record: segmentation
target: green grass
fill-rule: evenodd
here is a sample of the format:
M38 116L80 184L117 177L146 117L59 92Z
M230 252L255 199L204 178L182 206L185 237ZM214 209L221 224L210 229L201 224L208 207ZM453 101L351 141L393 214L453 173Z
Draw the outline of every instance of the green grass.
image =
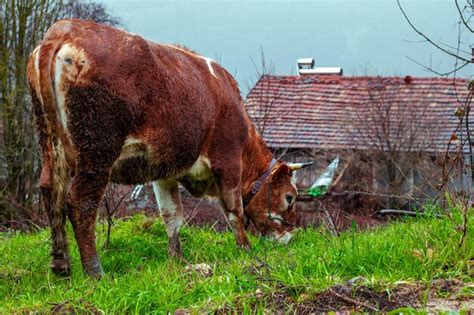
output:
M190 227L182 229L181 238L185 258L191 263L207 263L213 268L214 274L207 278L185 272L186 263L167 258L167 240L164 227L159 219L153 225L145 224L151 220L140 215L126 221L118 221L112 232L109 250L101 249L100 253L106 276L99 281L89 279L81 269L76 245L69 226L73 273L71 278L64 279L56 276L48 269L50 246L48 229L34 234L0 234L0 313L38 311L48 312L56 303L66 303L79 309L91 306L108 313L137 312L164 312L177 309L212 310L226 305L231 307L237 304L244 309L256 301L254 292L257 288L266 293L288 286L296 297L304 291L306 295L358 276L364 277L372 286L388 287L397 281L417 281L428 282L436 278L457 278L467 282L473 281L474 239L470 234L463 249L458 249L459 233L454 232L453 223L446 219L410 219L366 231L348 231L336 238L322 230L308 229L300 231L288 247L251 236L252 250L248 252L236 249L232 233L221 234L212 230ZM98 225L98 244L102 249L105 240L104 226ZM470 230L474 230L474 220L470 219Z

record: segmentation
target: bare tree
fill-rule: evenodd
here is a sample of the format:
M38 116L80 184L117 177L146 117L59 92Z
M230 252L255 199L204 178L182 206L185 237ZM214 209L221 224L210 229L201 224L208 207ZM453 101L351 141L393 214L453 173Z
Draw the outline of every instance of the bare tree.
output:
M39 220L39 199L38 182L40 166L40 159L34 127L34 117L26 79L28 56L40 41L46 31L56 20L66 17L89 18L105 23L115 25L119 23L118 18L109 15L102 4L72 0L65 3L59 0L0 0L0 223L7 221Z
M92 20L100 23L107 24L113 26L119 26L123 24L120 18L116 16L111 15L107 10L106 6L102 3L94 2L87 2L79 0L68 0L63 6L60 17L63 18L76 18Z
M461 224L457 224L453 219L457 231L461 231L460 246L464 245L467 233L469 210L471 209L472 195L471 188L468 192L464 188L459 192L453 193L449 190L448 183L448 179L454 171L460 170L461 176L468 176L472 179L474 168L471 136L470 127L470 120L472 97L474 87L473 80L468 85L469 93L463 96L457 95L458 108L454 114L458 119L458 123L454 132L446 148L443 164L443 174L439 188L452 200L456 203L461 206L462 220ZM444 42L434 40L423 31L416 24L408 15L399 0L397 0L400 11L414 32L435 49L450 57L453 62L452 68L441 72L436 69L430 64L424 64L415 60L411 59L428 71L444 76L451 76L455 78L459 70L470 65L474 62L474 50L471 39L474 32L473 22L474 8L474 0L454 0L453 5L456 9L458 14L456 45L451 45ZM465 151L469 151L469 158L467 162L463 157ZM464 170L467 166L470 170L469 174L464 175ZM447 210L446 214L451 217L451 213ZM455 144L455 150L452 149Z
M413 190L423 191L414 185L414 173L417 167L421 165L421 161L431 161L427 155L436 155L436 148L432 136L440 132L432 117L427 113L428 103L423 100L412 103L406 101L407 92L405 90L410 88L410 82L402 83L378 78L367 82L368 99L365 105L359 108L354 108L353 115L354 126L353 127L359 142L372 153L375 173L374 178L376 184L384 189L375 189L386 198L385 207L396 208L402 207L408 200L412 199ZM431 163L430 168L436 169ZM410 81L409 76L405 80Z
M459 16L457 27L458 33L455 46L441 41L435 41L423 31L417 27L413 21L411 20L401 4L399 0L397 0L398 6L407 22L417 35L418 34L423 40L423 42L427 43L437 50L450 57L451 57L454 62L453 68L443 71L439 71L430 64L426 64L413 59L409 57L408 58L424 68L426 70L442 76L454 75L463 68L472 63L472 55L470 37L465 33L472 34L474 29L471 25L473 21L474 4L473 0L465 0L461 5L459 0L454 0L453 6L456 6Z
M34 204L38 202L37 178L39 169L37 145L33 125L33 114L29 99L26 78L26 71L28 56L49 26L56 20L60 12L60 3L56 1L27 1L9 1L3 0L0 4L0 87L1 98L0 109L0 115L2 127L2 151L1 162L0 215L4 220L6 216L17 216L29 219L34 219L35 212L31 210Z
M247 89L250 91L248 95L252 94L251 102L245 101L246 108L257 130L267 143L271 144L275 129L281 130L281 126L287 126L290 131L297 131L300 124L300 120L295 118L294 109L289 109L285 104L285 88L280 80L286 80L275 75L275 66L273 62L267 60L262 49L261 50L260 62L259 65L251 58L255 71L255 79L246 82ZM272 148L274 155L279 159L286 155L289 151L288 147L284 148ZM292 134L286 133L285 140L289 142L298 140L298 134L294 133ZM293 99L295 105L299 100Z
M265 76L271 76L275 74L275 65L271 61L267 63L263 49L261 49L260 62L260 66L251 58L252 63L255 71L255 79L246 82L247 90L251 93L254 86L260 85L257 97L257 101L246 107L259 133L263 136L269 123L270 115L275 108L274 104L278 99L278 91L272 91L272 84L269 80L265 80Z

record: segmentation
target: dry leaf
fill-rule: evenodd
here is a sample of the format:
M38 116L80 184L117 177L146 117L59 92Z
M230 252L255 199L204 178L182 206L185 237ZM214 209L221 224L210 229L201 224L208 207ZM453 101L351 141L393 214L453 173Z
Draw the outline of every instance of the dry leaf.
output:
M422 260L426 257L430 260L433 258L434 252L432 248L428 248L426 251L426 255L423 251L419 249L413 249L413 255L420 260Z

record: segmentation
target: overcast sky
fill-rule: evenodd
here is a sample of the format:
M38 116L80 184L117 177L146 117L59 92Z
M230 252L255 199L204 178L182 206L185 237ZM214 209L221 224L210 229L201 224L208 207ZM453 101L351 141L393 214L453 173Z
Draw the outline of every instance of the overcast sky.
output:
M277 74L296 74L295 65L296 59L302 57L314 57L318 66L341 66L345 75L378 74L388 76L398 75L427 76L434 75L408 59L407 56L441 71L453 69L454 62L452 58L441 53L427 43L420 42L421 38L411 29L403 17L395 0L335 1L285 1L281 0L267 1L233 1L229 0L199 1L184 0L174 1L102 0L113 14L119 16L128 30L156 42L183 44L202 54L218 61L236 77L245 95L247 91L247 82L255 82L255 70L252 61L260 63L260 49L264 52L266 59L274 63ZM458 17L454 1L448 0L440 1L432 0L428 1L402 0L402 4L413 23L434 40L441 43L456 46ZM469 42L474 42L466 33L461 36L464 50L470 50ZM473 65L468 65L457 76L472 76Z

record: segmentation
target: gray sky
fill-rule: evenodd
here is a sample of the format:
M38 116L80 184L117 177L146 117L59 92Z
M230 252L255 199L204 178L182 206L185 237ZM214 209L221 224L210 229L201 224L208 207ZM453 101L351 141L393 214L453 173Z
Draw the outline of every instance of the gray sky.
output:
M318 66L343 66L344 75L389 75L435 76L408 59L407 56L443 72L453 69L454 61L451 57L444 55L428 44L420 42L421 38L412 30L404 19L395 0L335 1L252 1L248 0L240 1L223 0L205 1L178 0L172 1L102 0L113 14L121 17L127 29L155 42L182 44L218 61L236 77L244 94L248 91L246 82L256 82L256 73L252 60L260 63L260 48L264 52L266 60L274 62L276 74L296 74L295 65L296 59L302 57L314 57ZM438 1L434 0L427 1L403 0L402 4L414 23L436 42L456 46L458 16L453 0ZM464 50L470 50L468 42L474 43L466 32L461 38ZM466 77L472 76L473 66L469 65L457 75Z

